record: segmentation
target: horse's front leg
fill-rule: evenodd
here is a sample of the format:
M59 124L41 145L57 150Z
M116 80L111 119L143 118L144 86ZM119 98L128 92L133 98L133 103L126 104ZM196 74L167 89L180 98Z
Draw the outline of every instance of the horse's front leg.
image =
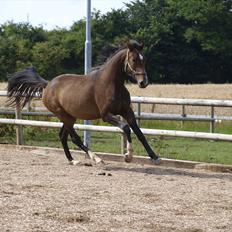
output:
M158 155L154 152L148 143L144 135L140 129L136 121L134 113L132 109L130 108L129 108L127 113L124 115L123 116L126 120L133 131L136 135L137 137L143 145L147 152L147 153L152 160L154 160L155 164L159 164L160 163L160 159Z
M127 123L124 122L119 119L120 118L116 116L111 113L107 113L102 117L103 121L107 122L122 129L125 134L127 138L127 153L125 155L125 161L130 163L133 157L133 152L131 136L131 132L130 128Z

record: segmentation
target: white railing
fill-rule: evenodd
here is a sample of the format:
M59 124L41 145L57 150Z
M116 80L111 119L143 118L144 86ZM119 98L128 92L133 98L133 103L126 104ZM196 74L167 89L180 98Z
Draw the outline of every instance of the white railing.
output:
M157 104L176 105L183 105L202 106L206 106L225 107L231 107L232 105L232 101L230 100L220 100L202 99L187 99L169 98L162 98L144 97L140 97L132 96L131 99L132 103L138 103Z
M232 135L226 134L211 133L199 132L181 131L169 130L165 130L149 129L141 128L142 132L146 135L163 136L181 137L186 138L193 138L204 139L215 140L228 141L232 141ZM61 128L63 124L63 123L59 122L37 121L32 120L12 119L0 118L0 124L6 124L22 126L33 126L37 127L56 128ZM123 133L123 132L120 128L111 126L100 126L90 125L78 124L74 124L74 128L79 130L83 130L103 132Z

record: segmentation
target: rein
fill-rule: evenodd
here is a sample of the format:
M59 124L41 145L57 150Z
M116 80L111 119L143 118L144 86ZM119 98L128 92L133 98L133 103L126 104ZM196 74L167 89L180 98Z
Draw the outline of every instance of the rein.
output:
M130 75L127 71L128 67L130 71L133 76L140 75L146 75L146 73L144 72L139 72L132 68L130 63L129 62L129 49L127 49L127 53L126 58L124 64L124 68L125 74L126 72L129 76Z

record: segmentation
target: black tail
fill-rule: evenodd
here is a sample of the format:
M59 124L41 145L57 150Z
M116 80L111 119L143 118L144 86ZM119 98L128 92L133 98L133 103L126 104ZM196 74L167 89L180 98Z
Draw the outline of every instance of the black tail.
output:
M33 67L29 67L21 71L19 71L9 77L7 90L8 98L7 105L11 106L15 106L17 102L18 103L23 107L24 107L26 103L30 101L35 95L41 95L44 87L45 88L47 86L48 82L39 75Z

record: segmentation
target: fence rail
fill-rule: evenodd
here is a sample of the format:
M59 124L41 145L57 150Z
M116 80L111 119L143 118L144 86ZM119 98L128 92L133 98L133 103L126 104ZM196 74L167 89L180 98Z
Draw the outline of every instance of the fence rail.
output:
M188 138L209 139L209 140L232 141L232 135L226 134L211 133L201 132L179 131L169 130L165 130L149 129L141 128L142 132L146 135L163 136L179 137ZM8 124L20 126L33 126L38 127L57 128L61 128L63 124L64 123L56 122L38 121L30 120L14 119L10 119L0 118L0 124ZM78 124L74 124L74 128L80 130L96 131L101 132L103 132L123 133L123 132L120 128L111 126L100 126L90 125Z
M232 121L232 117L228 116L216 116L215 114L214 118L204 115L188 115L172 114L156 113L136 112L135 111L135 115L137 119L142 120L160 120L181 121L196 121L209 122L213 121L217 122L221 120L226 121ZM44 108L40 108L34 107L29 110L31 111L26 110L22 110L21 113L24 116L46 116L55 117L55 115ZM0 106L0 115L15 115L15 111L11 110L8 109L10 108L1 108Z
M224 107L232 107L232 101L230 100L221 100L203 99L188 99L170 98L162 98L144 97L140 97L132 96L131 99L132 103L154 104L158 104L175 105L180 105L205 106Z

